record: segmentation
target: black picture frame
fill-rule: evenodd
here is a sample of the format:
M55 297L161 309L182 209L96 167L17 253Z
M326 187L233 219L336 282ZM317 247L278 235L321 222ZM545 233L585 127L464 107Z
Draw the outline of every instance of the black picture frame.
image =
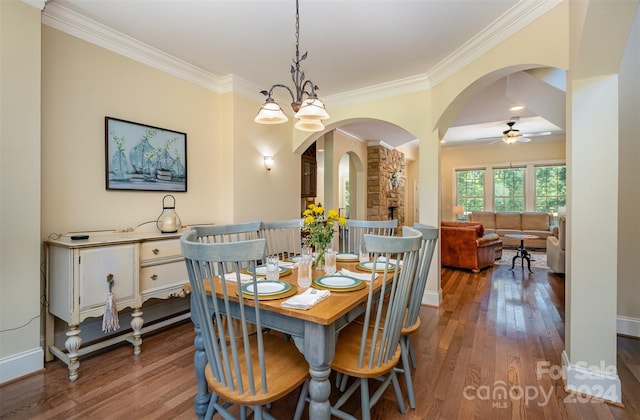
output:
M106 116L105 121L105 177L107 190L165 191L170 192L187 192L187 134L176 131Z

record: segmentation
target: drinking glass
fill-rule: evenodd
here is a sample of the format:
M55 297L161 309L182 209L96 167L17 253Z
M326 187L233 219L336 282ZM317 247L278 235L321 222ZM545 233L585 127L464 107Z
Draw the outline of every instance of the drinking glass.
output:
M336 251L328 247L325 251L325 270L326 274L330 275L336 273Z
M267 256L266 261L266 280L278 280L280 271L279 268L279 258L276 254L271 256Z
M364 240L360 243L359 252L359 261L360 263L364 263L369 262L370 259L369 254L366 248L366 246Z
M307 257L310 259L312 259L312 248L310 247L304 246L306 247L302 247L302 251L301 256L304 260L305 257Z
M305 257L304 255L298 263L298 278L297 282L299 287L305 289L311 286L312 278L312 265L313 261L310 255Z

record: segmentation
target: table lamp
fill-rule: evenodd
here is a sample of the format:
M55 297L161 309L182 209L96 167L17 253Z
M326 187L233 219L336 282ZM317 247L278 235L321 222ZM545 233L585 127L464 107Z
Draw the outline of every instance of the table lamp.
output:
M464 207L462 206L454 206L453 209L453 213L456 219L456 220L460 220L460 216L464 214Z
M181 221L179 217L175 211L175 198L171 195L165 195L163 198L163 210L161 214L158 218L156 224L158 229L163 233L176 233L181 226ZM171 198L173 201L172 205L167 206L164 199Z

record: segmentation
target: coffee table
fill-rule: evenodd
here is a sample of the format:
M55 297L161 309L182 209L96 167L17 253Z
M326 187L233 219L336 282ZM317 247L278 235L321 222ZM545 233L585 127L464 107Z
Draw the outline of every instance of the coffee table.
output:
M539 237L535 235L519 234L505 234L504 236L509 238L520 239L520 245L516 252L516 256L513 257L511 270L513 270L515 266L516 259L521 258L521 266L524 271L524 260L526 259L527 263L527 267L530 273L532 273L530 262L530 253L525 249L524 244L524 239L538 239Z

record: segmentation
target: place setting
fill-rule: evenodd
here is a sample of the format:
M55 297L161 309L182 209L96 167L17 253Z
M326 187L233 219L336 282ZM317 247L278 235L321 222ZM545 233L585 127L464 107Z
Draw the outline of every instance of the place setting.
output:
M255 283L244 284L241 288L241 292L244 297L253 297L256 291L259 300L273 300L285 298L296 294L298 290L297 286L282 281L262 280Z
M359 290L365 287L366 283L361 279L351 276L347 276L340 273L327 275L316 278L312 281L313 286L319 289L328 290L336 292L347 292Z

